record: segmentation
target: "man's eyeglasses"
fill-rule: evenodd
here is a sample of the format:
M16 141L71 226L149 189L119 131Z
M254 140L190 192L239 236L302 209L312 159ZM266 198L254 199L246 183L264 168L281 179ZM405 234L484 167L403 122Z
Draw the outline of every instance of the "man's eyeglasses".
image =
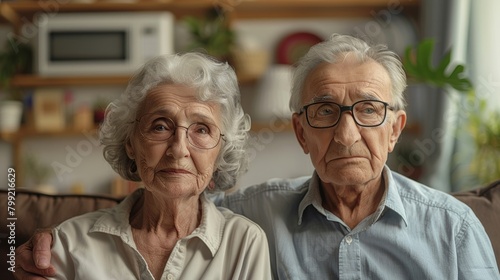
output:
M299 112L300 115L305 112L308 124L314 128L327 128L335 126L340 120L341 116L344 111L351 111L354 120L357 125L364 127L375 127L381 125L385 120L387 112L387 109L394 110L388 103L376 100L362 100L356 102L350 106L346 106L331 102L317 102L303 106Z
M176 132L178 127L186 129L186 136L189 144L197 148L204 149L211 149L217 146L223 136L219 128L214 124L197 122L192 124L187 127L176 125L174 121L166 117L159 114L144 114L141 118L136 120L139 124L139 131L145 138L154 141L165 141L171 138Z

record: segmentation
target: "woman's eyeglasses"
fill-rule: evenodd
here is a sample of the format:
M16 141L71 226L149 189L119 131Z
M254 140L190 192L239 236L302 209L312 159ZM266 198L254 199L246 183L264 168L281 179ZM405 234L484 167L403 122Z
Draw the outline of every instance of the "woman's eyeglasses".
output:
M188 142L194 147L202 149L211 149L217 146L223 136L224 136L216 125L211 123L205 123L199 122L193 123L187 127L176 125L174 121L167 117L157 114L147 114L136 120L139 124L140 133L147 139L154 141L166 141L174 135L179 127L185 129Z

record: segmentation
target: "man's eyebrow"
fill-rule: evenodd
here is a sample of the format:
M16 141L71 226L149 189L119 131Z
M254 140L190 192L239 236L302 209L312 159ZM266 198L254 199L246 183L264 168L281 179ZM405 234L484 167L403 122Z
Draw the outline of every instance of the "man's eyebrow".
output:
M333 101L333 97L330 95L317 95L319 96L314 96L311 101L311 103L326 101Z
M380 98L373 94L368 92L361 92L359 95L361 99L372 100L379 100Z
M322 95L317 95L312 98L309 103L324 102L335 102L335 100L332 95L328 94L320 94ZM376 95L369 92L359 92L359 94L357 94L358 98L364 100L379 100L379 99Z

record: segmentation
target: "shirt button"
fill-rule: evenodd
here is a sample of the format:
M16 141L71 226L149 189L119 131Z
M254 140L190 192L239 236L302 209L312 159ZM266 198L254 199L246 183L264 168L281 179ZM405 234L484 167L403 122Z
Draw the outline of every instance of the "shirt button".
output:
M167 277L168 280L174 280L174 276L172 274L168 274Z
M346 242L349 246L352 242L352 237L350 236L346 236L345 239Z

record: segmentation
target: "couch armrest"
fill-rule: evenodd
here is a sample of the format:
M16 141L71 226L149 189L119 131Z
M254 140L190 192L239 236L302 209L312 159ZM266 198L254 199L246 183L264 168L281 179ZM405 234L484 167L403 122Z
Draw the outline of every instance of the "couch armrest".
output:
M8 197L14 195L3 188L0 192L0 205L5 209L0 209L0 222L2 225L0 228L0 279L13 279L8 270L7 256L11 245L18 246L26 242L33 234L36 229L41 228L51 227L58 224L63 221L72 217L100 209L112 207L119 203L123 199L110 196L102 195L76 195L70 194L50 195L24 189L16 189L15 194L15 216L17 220L8 221L7 205ZM11 222L15 222L15 234L6 226ZM11 243L15 240L15 244Z
M469 206L474 212L481 222L485 229L491 241L495 254L498 266L500 269L500 180L498 180L485 187L473 189L473 190L454 193L452 195Z

